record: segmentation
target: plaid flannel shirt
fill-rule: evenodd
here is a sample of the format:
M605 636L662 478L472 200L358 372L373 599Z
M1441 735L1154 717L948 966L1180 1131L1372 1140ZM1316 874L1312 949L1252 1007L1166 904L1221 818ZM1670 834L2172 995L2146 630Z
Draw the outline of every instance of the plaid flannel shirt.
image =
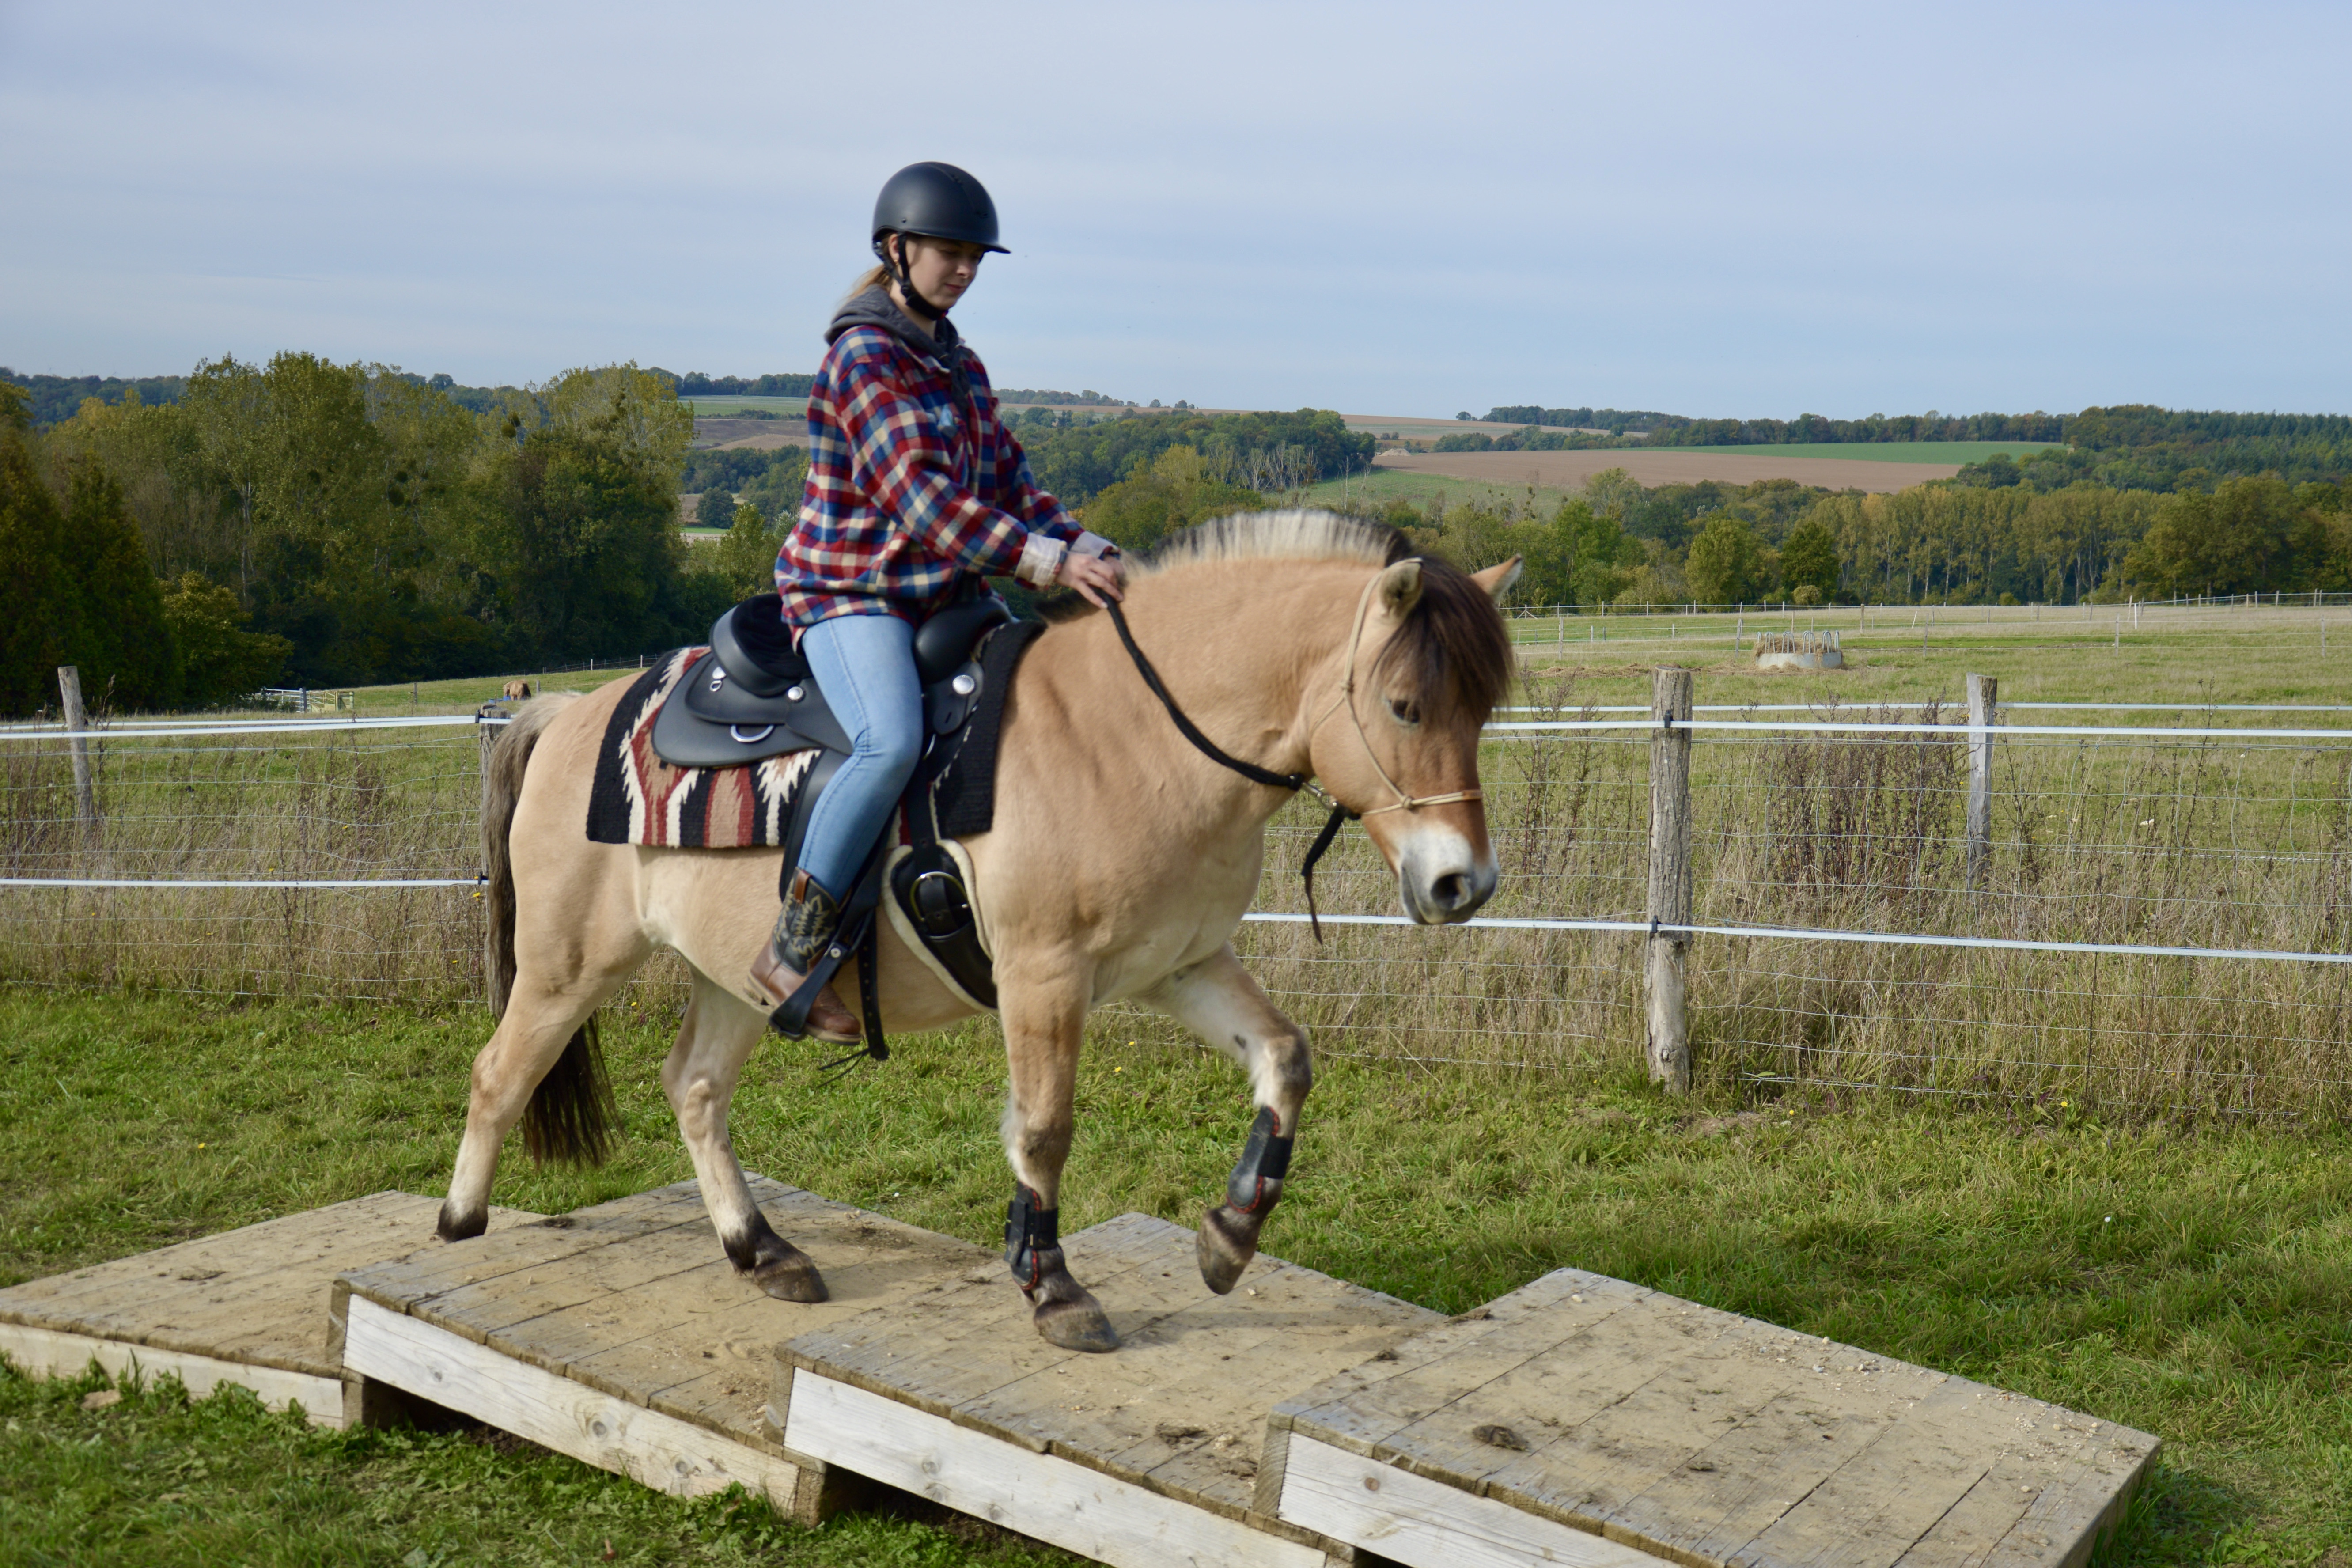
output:
M1002 422L992 390L978 358L958 346L965 389L961 395L950 368L877 326L861 323L842 333L830 347L811 390L807 414L812 455L798 521L781 549L774 574L786 623L801 628L837 615L888 613L919 624L954 597L964 575L1013 575L1040 587L1050 584L1069 548L1099 555L1108 542L1083 531L1055 497L1035 486L1021 447Z

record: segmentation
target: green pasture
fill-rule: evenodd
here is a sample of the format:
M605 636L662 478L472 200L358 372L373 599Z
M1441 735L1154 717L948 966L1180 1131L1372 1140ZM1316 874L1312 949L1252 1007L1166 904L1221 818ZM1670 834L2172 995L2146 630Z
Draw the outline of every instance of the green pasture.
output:
M1657 447L1661 451L1841 459L1866 461L1963 465L1980 462L1999 453L2018 458L2059 444L2045 442L1987 441L1917 441L1874 443L1801 443Z
M1341 479L1328 480L1276 498L1278 504L1311 507L1339 507L1351 502L1384 505L1400 500L1425 510L1433 499L1442 499L1446 507L1468 503L1496 508L1520 507L1549 517L1561 502L1584 493L1580 489L1505 484L1377 467Z
M1651 668L1665 662L1696 667L1700 702L1835 702L1846 705L1960 699L1968 672L1999 677L2003 700L2352 703L2352 609L2327 607L2143 608L2137 628L2129 606L1833 606L1690 615L1674 611L1519 616L1509 623L1524 665L1540 679L1573 678L1577 701L1647 701ZM466 711L498 697L507 675L359 689L352 710L363 717ZM1839 630L1850 668L1840 671L1765 674L1754 670L1751 650L1758 631ZM528 675L537 690L593 690L625 670L611 668ZM1375 473L1371 484L1404 477ZM1412 476L1424 492L1431 479Z
M2294 1132L2200 1124L2104 1125L2059 1102L1981 1112L1798 1096L1667 1101L1640 1083L1634 1066L1570 1093L1513 1074L1373 1065L1326 1052L1270 1251L1451 1313L1570 1264L2023 1392L2159 1434L2167 1447L2107 1563L2344 1563L2352 1551L2352 1140L2333 1126ZM739 1498L684 1504L485 1430L314 1434L231 1393L193 1405L170 1384L85 1411L99 1380L38 1384L0 1373L0 1558L33 1563L217 1562L1042 1564L1066 1558L914 1503L802 1534ZM41 1276L387 1187L441 1193L462 1117L467 1061L489 1026L478 1007L433 1013L14 991L0 1005L0 1284ZM766 1043L736 1099L734 1141L749 1168L918 1224L993 1246L1008 1184L995 1131L1003 1072L992 1026L906 1039L887 1067L819 1080L820 1047ZM1249 1122L1244 1082L1152 1020L1107 1014L1091 1031L1065 1210L1073 1229L1134 1208L1188 1223L1220 1185ZM628 1132L614 1163L597 1173L535 1170L510 1146L498 1201L557 1213L691 1174L656 1079L671 1024L641 997L613 1010L606 1045Z
M691 396L682 396L679 400L692 405L698 417L740 416L740 411L772 413L779 418L798 417L805 414L808 399L804 397L718 395L699 395Z

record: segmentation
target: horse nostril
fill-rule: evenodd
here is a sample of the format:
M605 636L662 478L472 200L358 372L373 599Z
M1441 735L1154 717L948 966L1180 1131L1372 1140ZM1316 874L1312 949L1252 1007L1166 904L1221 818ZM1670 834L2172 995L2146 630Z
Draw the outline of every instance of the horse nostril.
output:
M1469 890L1467 879L1459 873L1449 873L1436 879L1432 885L1433 897L1441 907L1450 910L1461 907L1468 900Z

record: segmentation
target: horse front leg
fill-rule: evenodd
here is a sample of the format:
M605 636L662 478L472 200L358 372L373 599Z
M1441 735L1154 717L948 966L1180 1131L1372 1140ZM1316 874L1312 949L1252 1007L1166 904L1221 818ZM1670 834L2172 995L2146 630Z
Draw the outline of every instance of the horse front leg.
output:
M1076 1071L1091 994L1091 974L1080 961L1055 965L1031 961L1000 974L999 994L1008 1054L1008 1098L1001 1132L1017 1182L1007 1215L1005 1256L1015 1280L1034 1307L1033 1323L1046 1341L1065 1349L1093 1352L1116 1350L1118 1339L1098 1303L1069 1273L1058 1236L1059 1188L1072 1138Z
M824 1302L829 1293L814 1261L773 1230L751 1194L731 1142L728 1121L731 1099L747 1058L764 1036L766 1016L697 970L677 1037L662 1069L662 1082L695 1168L707 1211L736 1270L775 1299L803 1303Z
M1304 1101L1312 1087L1312 1069L1305 1032L1276 1008L1228 945L1208 960L1169 977L1142 998L1181 1023L1248 1072L1257 1111L1241 1159L1230 1175L1223 1202L1208 1207L1197 1233L1197 1260L1203 1281L1219 1295L1231 1291L1257 1251L1263 1225L1281 1196Z

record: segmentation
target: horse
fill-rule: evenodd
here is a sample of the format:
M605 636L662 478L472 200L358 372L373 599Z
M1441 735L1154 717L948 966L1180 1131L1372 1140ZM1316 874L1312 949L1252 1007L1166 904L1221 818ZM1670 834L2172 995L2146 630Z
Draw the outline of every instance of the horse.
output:
M1265 824L1308 774L1361 822L1391 868L1406 914L1427 924L1465 921L1492 895L1497 874L1477 784L1478 734L1514 673L1499 599L1519 570L1517 559L1476 574L1413 554L1396 529L1323 511L1242 513L1180 532L1129 568L1124 622L1076 600L1056 609L1019 665L1005 704L992 827L968 840L976 917L994 969L1009 1072L1001 1137L1015 1178L1006 1257L1043 1338L1066 1349L1108 1352L1118 1342L1098 1302L1067 1270L1056 1228L1084 1023L1093 1006L1132 999L1172 1017L1245 1071L1257 1113L1241 1163L1198 1229L1201 1274L1221 1294L1239 1280L1281 1192L1312 1073L1307 1037L1244 969L1230 941L1260 884ZM817 1264L773 1230L751 1196L727 1131L730 1096L769 1020L747 973L780 908L781 850L646 848L593 843L583 837L595 753L631 675L588 695L545 694L519 711L490 751L484 783L490 991L498 1025L473 1065L466 1123L437 1231L453 1242L484 1231L501 1142L519 1121L535 1158L601 1161L614 1121L592 1030L594 1013L658 947L677 951L691 969L691 994L661 1076L719 1240L739 1273L786 1302L826 1300ZM891 1033L940 1029L974 1012L884 928L876 978L881 1020ZM1156 692L1116 634L1124 630L1160 670ZM1179 730L1175 710L1226 757L1222 763ZM840 973L845 995L858 983L854 959Z
M528 700L533 695L531 685L528 678L509 679L504 684L501 700Z

